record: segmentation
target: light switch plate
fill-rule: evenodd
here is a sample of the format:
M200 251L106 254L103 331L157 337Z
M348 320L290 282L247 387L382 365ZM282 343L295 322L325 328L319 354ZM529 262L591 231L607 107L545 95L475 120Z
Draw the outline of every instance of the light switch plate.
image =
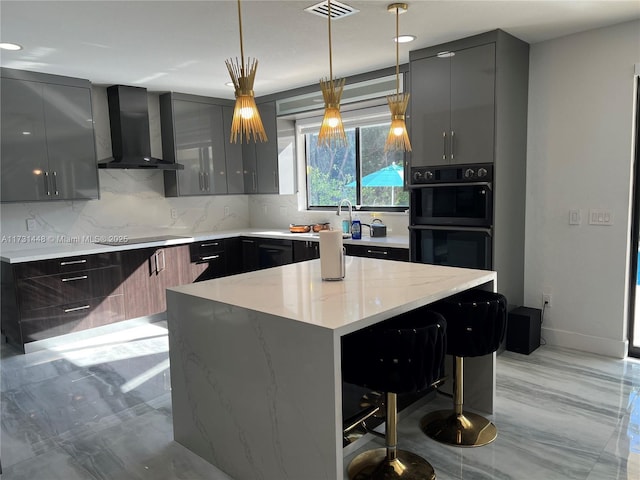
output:
M589 212L589 224L592 225L609 226L613 225L613 211L606 209L590 209Z
M571 209L569 212L569 224L572 225L580 225L582 220L581 217L581 210L577 209Z

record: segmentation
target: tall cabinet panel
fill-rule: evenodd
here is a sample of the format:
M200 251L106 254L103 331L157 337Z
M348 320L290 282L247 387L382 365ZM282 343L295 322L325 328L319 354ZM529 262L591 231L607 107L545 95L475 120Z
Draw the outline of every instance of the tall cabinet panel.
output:
M417 166L447 164L448 160L447 152L448 134L451 119L450 110L450 62L448 58L433 56L416 61L411 64L411 81L412 85L410 98L411 104L410 126L412 150L412 165Z
M2 201L10 201L45 200L48 186L45 174L48 169L48 161L42 101L42 85L34 82L27 82L19 80L2 78L1 89L1 179L1 187Z
M278 193L279 189L278 176L278 157L277 134L277 125L276 106L275 102L268 102L260 105L261 118L268 138L268 142L257 142L256 147L258 190L259 193Z
M495 99L495 44L489 44L460 50L451 59L451 119L449 156L451 164L489 163L494 160L494 121Z
M413 149L410 156L410 169L419 168L410 174L411 188L418 189L426 167L443 165L492 164L493 172L492 193L493 223L491 229L492 269L497 271L500 279L500 290L512 305L522 305L524 300L524 252L528 86L529 44L501 30L493 31L410 52L411 98L410 132Z
M164 158L184 165L184 170L175 171L167 170L164 174L166 196L212 195L231 193L243 193L241 145L229 145L231 118L229 111L231 102L227 100L176 93L169 93L160 96L160 105L163 153Z
M2 68L1 88L2 94L1 124L2 138L2 153L1 173L2 201L32 201L86 199L98 198L98 178L92 114L90 83L86 80Z
M52 194L61 199L97 198L96 161L91 100L87 93L87 89L60 85L44 85L44 111L49 159L49 167L52 177L54 188Z
M279 189L278 170L277 120L275 101L259 104L258 106L265 131L267 135L268 141L255 143L251 141L242 145L242 151L244 171L244 181L245 193L259 193L263 194L278 193Z
M234 108L231 106L222 106L223 117L224 137L227 177L227 189L229 194L241 194L245 192L242 150L242 145L239 143L232 143L230 142L233 113Z
M411 157L412 166L428 166L454 164L493 163L493 151L495 91L495 45L491 43L483 45L458 49L417 59L411 62L411 120L410 125L413 150Z

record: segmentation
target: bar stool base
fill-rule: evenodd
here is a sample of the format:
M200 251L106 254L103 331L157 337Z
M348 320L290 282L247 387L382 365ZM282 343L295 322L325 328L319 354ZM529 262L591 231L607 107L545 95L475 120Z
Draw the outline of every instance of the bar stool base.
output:
M442 410L427 414L421 420L421 429L428 436L438 442L454 446L467 447L474 447L486 445L494 441L497 437L497 428L491 421L477 414L469 412L465 412L459 415L449 410Z
M350 464L347 471L350 480L391 480L395 479L412 480L435 480L436 476L433 468L429 462L417 455L407 451L401 450L397 450L397 458L391 461L387 459L387 448L380 448L360 453Z

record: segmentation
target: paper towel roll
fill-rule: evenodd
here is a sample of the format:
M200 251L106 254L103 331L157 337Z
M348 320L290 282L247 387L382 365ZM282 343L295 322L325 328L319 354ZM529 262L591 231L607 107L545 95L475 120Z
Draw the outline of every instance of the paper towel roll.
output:
M342 232L335 230L325 230L319 232L320 261L321 265L321 276L323 280L342 280L345 276L343 243Z

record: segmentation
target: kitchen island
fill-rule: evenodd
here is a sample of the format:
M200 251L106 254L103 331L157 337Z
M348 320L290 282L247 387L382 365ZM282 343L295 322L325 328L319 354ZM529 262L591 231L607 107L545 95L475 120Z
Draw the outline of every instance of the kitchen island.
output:
M341 336L471 288L495 289L495 272L354 257L348 257L345 281L325 282L321 280L319 259L172 288L167 291L167 309L171 368L174 439L229 475L235 480L335 480L343 478L341 348ZM495 354L465 363L465 402L473 408L492 413L495 388Z

